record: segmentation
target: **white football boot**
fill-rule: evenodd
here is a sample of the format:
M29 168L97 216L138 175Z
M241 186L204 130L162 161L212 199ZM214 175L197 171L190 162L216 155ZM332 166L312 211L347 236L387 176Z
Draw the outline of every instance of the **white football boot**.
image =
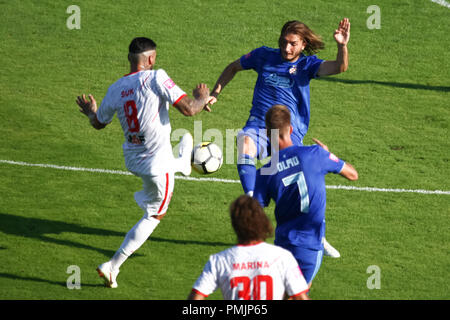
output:
M179 163L179 168L177 171L181 172L184 176L189 176L191 173L192 169L191 165L191 161L193 146L193 138L191 134L189 133L185 133L180 140L179 147L179 158L175 159L175 161Z
M112 270L111 263L112 262L106 262L100 265L99 265L97 269L96 269L99 275L99 276L103 278L105 283L105 286L111 288L117 288L118 286L116 279L119 273L119 270Z
M323 238L324 251L324 255L329 256L333 258L338 258L340 257L340 253L333 247L329 244L325 238Z

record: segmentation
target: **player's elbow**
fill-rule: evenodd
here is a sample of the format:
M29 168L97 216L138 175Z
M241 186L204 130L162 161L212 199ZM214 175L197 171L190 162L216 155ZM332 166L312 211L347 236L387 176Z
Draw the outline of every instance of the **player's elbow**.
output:
M194 109L192 108L185 108L182 110L181 111L184 116L191 117L195 115L196 113Z
M343 64L341 65L340 65L339 69L339 73L342 73L348 70L348 64Z

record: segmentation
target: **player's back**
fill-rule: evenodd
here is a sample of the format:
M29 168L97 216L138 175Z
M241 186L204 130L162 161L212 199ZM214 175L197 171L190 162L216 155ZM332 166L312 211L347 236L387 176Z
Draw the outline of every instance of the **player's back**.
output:
M116 109L117 115L124 133L125 139L124 149L141 149L145 148L151 152L157 151L160 147L170 142L170 133L171 129L168 111L168 103L166 98L162 95L157 81L161 70L148 70L130 74L121 78L109 88L107 96L109 103Z
M151 174L158 174L159 171L168 166L167 163L173 158L170 137L171 129L169 115L169 104L175 105L185 94L169 77L163 69L141 71L125 75L109 87L108 91L98 111L97 115L100 122L107 123L111 122L116 112L124 133L125 141L123 145L124 153L129 170L134 171L135 167L141 165L141 160L145 160L147 168L151 168Z
M277 227L275 233L275 243L279 245L292 244L314 249L320 249L325 229L326 190L325 181L325 175L330 172L338 173L342 169L344 162L317 145L307 146L297 146L293 145L272 156L272 161L263 167L268 168L276 160L276 170L270 174L261 174L262 168L258 172L254 196L262 205L267 206L272 198L276 202L275 215L277 222Z
M262 242L258 244L246 246L238 245L210 257L211 265L217 268L218 284L221 289L224 299L229 300L236 300L240 299L249 300L282 300L286 291L290 295L295 295L307 289L307 285L295 260L289 251L273 245Z

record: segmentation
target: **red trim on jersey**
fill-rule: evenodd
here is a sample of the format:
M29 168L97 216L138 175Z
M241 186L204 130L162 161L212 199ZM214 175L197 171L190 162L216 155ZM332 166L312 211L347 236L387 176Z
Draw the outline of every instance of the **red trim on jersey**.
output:
M262 241L260 241L260 242L252 244L237 244L237 246L244 247L259 245L260 244L264 242Z
M157 213L160 214L162 210L163 209L168 196L169 182L169 175L170 174L166 173L166 178L165 195L163 201Z
M124 77L127 76L140 72L141 71L134 71L136 72L132 72L124 75Z
M173 104L174 107L180 100L186 96L188 95L186 94L184 94L180 96Z
M303 294L303 293L307 293L309 290L309 288L297 294L295 294L289 297L291 298L296 297Z
M192 291L192 292L200 295L204 297L208 297L209 296L193 288Z

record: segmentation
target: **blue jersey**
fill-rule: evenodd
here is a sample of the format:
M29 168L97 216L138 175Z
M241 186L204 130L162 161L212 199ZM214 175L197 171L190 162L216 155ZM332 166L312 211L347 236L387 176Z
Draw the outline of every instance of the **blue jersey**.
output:
M308 130L310 117L310 95L309 84L311 79L317 77L317 72L320 66L323 61L315 56L306 56L302 54L296 62L289 62L283 59L279 49L269 48L264 46L254 50L240 58L240 62L243 69L253 69L259 74L255 85L251 111L246 125L265 128L265 115L269 108L275 104L279 104L287 106L291 114L291 121L297 141L302 141Z
M344 162L318 145L308 146L298 146L294 145L282 150L273 156L271 161L257 171L256 183L253 196L265 207L269 205L271 199L275 200L275 216L277 223L275 234L275 244L280 246L291 245L317 250L322 250L322 239L325 235L325 218L326 198L325 175L331 172L338 173L343 169ZM269 170L273 160L278 158L278 162L274 167L275 171L270 174L265 174L264 170Z

